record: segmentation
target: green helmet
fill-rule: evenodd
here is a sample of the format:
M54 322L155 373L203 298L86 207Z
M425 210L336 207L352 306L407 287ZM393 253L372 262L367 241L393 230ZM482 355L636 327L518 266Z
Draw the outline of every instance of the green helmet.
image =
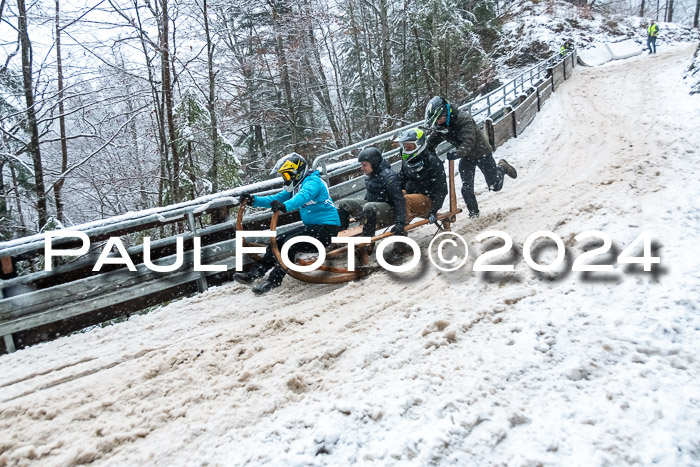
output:
M427 147L425 134L423 130L419 128L414 128L405 131L399 136L397 140L401 148L401 155L408 168L412 170L421 170L423 166L423 158L420 156Z

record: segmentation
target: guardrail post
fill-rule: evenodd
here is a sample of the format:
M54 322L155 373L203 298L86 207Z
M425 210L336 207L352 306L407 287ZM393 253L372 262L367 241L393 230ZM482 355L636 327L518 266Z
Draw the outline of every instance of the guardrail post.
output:
M491 146L492 150L495 150L495 139L493 121L492 119L487 117L484 121L484 125L487 131L488 138L490 146Z
M525 99L524 99L520 97L513 102L511 106L507 107L511 113L512 111L513 113L512 122L513 134L516 139L518 137L517 128L517 124L515 116L514 109L524 102Z
M8 275L12 274L13 270L12 259L11 257L2 257L0 260L2 272L3 275Z
M330 186L330 179L327 167L326 160L324 160L326 159L322 160L320 164L323 171L323 177L325 180L327 185Z
M566 80L570 77L567 76L566 64L566 60L568 57L563 60L562 61L564 66L562 67L563 69L564 80Z
M4 336L3 337L7 353L12 353L16 351L16 349L12 335L13 334L9 334Z
M196 281L198 292L202 293L207 290L208 286L206 276L204 272L202 272L199 277ZM197 231L194 215L192 212L187 212L187 219L189 228L193 235L195 235Z

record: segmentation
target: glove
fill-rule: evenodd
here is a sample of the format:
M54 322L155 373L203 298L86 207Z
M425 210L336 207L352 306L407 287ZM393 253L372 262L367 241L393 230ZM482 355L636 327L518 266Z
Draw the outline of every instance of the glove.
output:
M402 223L396 223L392 228L390 231L394 234L397 235L404 235L404 229L405 225Z
M436 224L438 220L436 214L432 213L431 213L428 218L429 223L432 224Z
M247 193L243 193L239 195L239 201L241 202L246 201L247 205L251 206L253 205L255 200L255 196L251 194Z
M457 151L452 150L454 151L449 151L446 156L446 159L449 160L455 160L460 159L460 157L457 152Z
M271 203L271 209L274 211L280 211L284 213L288 212L284 203L278 200L276 200Z

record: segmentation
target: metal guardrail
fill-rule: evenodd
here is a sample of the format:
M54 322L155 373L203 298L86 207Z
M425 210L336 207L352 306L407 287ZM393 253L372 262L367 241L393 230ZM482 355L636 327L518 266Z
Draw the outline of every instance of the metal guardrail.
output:
M211 275L191 272L171 273L173 277L169 280L166 274L143 274L127 282L121 270L107 272L39 290L25 287L34 280L44 280L54 274L69 274L84 264L58 266L53 273L43 271L0 282L0 336L4 337L5 349L11 352L14 348L12 333L54 322L83 313L88 313L132 299L143 298L164 288L195 283L200 291L207 288L207 277ZM227 210L238 205L238 195L244 192L260 194L276 192L282 185L278 178L240 187L175 205L132 213L67 228L84 232L92 239L141 231L155 226L180 222L188 227L189 231L153 242L153 247L166 247L173 244L178 236L188 239L234 229L234 222L228 219L221 223L198 229L194 217L219 209ZM492 129L506 113L513 119L511 105L525 95L534 91L548 79L554 77L553 69L569 58L574 63L577 55L575 51L563 57L557 56L533 66L490 93L458 108L472 112L478 123L488 123ZM320 170L327 181L334 177L356 174L359 164L356 159L334 162L334 158L350 154L353 150L395 138L401 131L421 125L422 120L317 157L311 167ZM36 235L0 243L0 259L36 255L44 250L44 235ZM203 247L204 257L210 257L217 264L231 265L234 240L227 240ZM364 176L343 181L330 187L331 196L336 200L360 194L364 191ZM246 223L265 220L271 216L268 211L248 214L244 219ZM32 303L32 297L52 297L42 307ZM442 159L451 146L444 142L436 151ZM130 257L141 252L143 247L139 245L128 249ZM12 288L15 296L3 298L3 289ZM383 153L386 159L398 153L398 148ZM157 259L167 265L172 257ZM277 229L281 231L299 224L291 224ZM97 296L94 291L105 294L104 299ZM60 241L56 240L55 245L60 246Z

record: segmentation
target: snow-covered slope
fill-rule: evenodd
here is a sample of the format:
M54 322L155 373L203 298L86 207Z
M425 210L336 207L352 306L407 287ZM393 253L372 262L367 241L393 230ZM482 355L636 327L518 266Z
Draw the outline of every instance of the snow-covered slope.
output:
M230 284L110 327L60 339L0 357L0 465L71 465L94 461L110 465L227 465L271 463L275 465L424 464L484 465L587 464L691 465L700 462L700 315L699 311L700 177L700 102L681 80L696 47L681 45L595 68L581 68L553 95L528 131L502 146L496 153L518 167L519 179L507 181L503 192L478 194L483 216L474 222L461 215L453 228L469 240L491 228L509 233L520 247L529 234L542 229L553 230L565 240L570 256L581 253L572 236L592 228L610 234L618 252L647 229L660 245L661 269L651 274L619 268L610 275L570 273L537 275L518 257L516 273L472 273L472 260L458 272L441 273L429 265L416 274L397 277L382 272L355 284L312 286L287 278L282 286L261 299L242 286ZM434 233L427 227L413 235L424 248Z
M691 85L691 94L700 94L700 42L696 49L693 60L686 74L686 79Z
M558 52L563 43L568 40L581 50L632 39L642 48L646 47L646 29L649 19L631 16L609 15L591 11L587 6L578 6L571 2L561 0L547 1L525 1L512 3L508 13L504 15L503 36L494 53L494 57L498 63L501 76L506 79L522 68L533 65L539 60L549 58L553 52ZM661 50L679 42L700 42L700 31L681 24L658 22L660 32L656 45Z

